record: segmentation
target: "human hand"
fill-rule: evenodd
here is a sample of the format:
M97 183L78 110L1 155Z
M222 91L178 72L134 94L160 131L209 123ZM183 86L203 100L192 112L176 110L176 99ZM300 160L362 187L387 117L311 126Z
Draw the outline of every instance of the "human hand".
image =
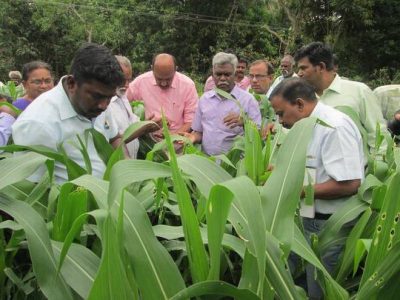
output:
M269 123L265 126L262 128L262 138L264 139L270 134L274 133L275 131L275 124L271 122L272 123Z
M243 126L243 120L240 115L240 114L232 112L231 111L228 115L227 114L223 120L224 124L230 128L234 128L238 126Z
M15 118L17 117L17 116L16 112L6 105L1 105L0 108L0 112L6 113L10 115Z
M154 113L150 114L147 118L146 116L146 120L155 122L159 127L162 127L162 118L160 117L156 117Z

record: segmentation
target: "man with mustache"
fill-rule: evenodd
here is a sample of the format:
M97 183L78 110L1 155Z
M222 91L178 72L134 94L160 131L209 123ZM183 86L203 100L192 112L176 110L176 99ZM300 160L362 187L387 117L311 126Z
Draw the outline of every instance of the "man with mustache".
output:
M244 134L243 123L243 112L260 127L261 121L261 113L257 102L251 94L238 87L235 83L235 72L238 62L236 56L230 53L218 52L213 59L213 79L217 88L229 93L235 100L226 98L219 94L214 90L204 93L199 102L192 125L193 132L189 134L184 134L194 143L202 143L202 148L205 153L209 155L217 155L229 151L236 136Z
M296 77L297 77L297 75L294 71L294 67L295 63L294 59L291 55L287 54L282 59L280 63L280 65L281 75L275 79L275 80L269 89L267 95L269 97L276 86L282 81L287 78Z
M242 58L238 58L238 62L235 73L235 84L242 89L247 91L249 88L251 83L250 82L250 78L244 74L246 74L246 72L248 63L246 59ZM204 91L205 92L211 90L215 87L215 83L213 77L214 76L209 76L205 84Z
M78 137L85 143L91 163L92 175L101 178L105 170L105 165L96 150L91 135L86 139L84 134L86 129L94 128L103 135L114 146L118 146L121 140L117 127L110 113L105 112L112 98L116 93L116 88L124 84L124 75L116 59L106 47L95 44L85 44L77 52L72 62L70 74L61 78L57 86L39 96L21 115L14 124L12 128L12 133L15 144L28 146L35 145L42 145L57 151L61 151L60 144L67 156L85 169L85 161L79 149L80 143ZM55 169L55 178L58 183L68 180L67 172L65 165L56 162ZM40 180L44 170L40 170L30 179L34 181Z

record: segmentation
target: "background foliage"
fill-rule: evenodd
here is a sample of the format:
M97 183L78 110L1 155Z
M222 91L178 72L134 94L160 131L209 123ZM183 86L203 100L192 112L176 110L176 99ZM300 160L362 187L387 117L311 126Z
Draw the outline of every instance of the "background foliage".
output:
M112 49L114 53L128 56L133 63L136 75L148 69L153 55L159 52L170 52L176 56L180 69L202 82L207 77L210 67L211 58L216 51L231 48L250 59L267 58L276 63L284 52L294 52L299 46L314 40L321 40L332 44L341 61L341 73L346 76L370 82L373 86L398 80L399 54L396 48L400 39L399 20L400 7L394 1L372 0L356 0L351 3L341 0L330 1L324 0L309 1L299 0L232 0L211 1L177 0L168 1L120 0L61 0L2 0L0 15L0 80L6 81L9 69L20 69L25 62L35 59L45 60L53 66L57 78L65 74L75 51L83 41L91 41L103 44Z

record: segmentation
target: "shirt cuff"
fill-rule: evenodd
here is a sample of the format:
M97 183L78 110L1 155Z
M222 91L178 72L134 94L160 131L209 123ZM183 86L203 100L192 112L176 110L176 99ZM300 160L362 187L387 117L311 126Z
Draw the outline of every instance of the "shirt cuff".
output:
M7 113L3 112L1 114L0 112L0 117L2 121L6 124L9 124L10 126L15 122L16 118L15 118L11 115Z

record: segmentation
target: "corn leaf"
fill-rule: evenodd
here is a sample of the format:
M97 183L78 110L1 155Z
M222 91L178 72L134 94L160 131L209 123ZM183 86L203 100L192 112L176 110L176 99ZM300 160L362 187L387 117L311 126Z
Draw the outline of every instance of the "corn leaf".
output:
M21 155L15 157L4 159L0 161L0 168L2 171L0 175L0 190L7 186L23 180L29 176L41 166L42 166L47 159L45 156L38 154L30 152L31 153L25 153Z
M103 247L101 262L96 277L89 295L88 299L119 299L134 299L133 291L130 288L121 255L120 246L116 232L116 225L109 214L101 228L102 242L102 249Z
M339 232L343 225L353 220L366 210L368 206L366 202L359 200L358 196L353 196L344 203L326 222L324 226L319 235L319 249L322 254L328 247L333 245L332 241L338 236Z
M200 283L195 284L181 291L177 294L173 296L170 300L184 300L196 297L205 296L225 296L234 299L259 300L260 298L256 295L250 291L245 289L240 289L230 284L223 281L205 281Z
M336 276L336 280L340 283L344 283L347 275L351 272L351 268L354 263L354 258L358 239L359 239L364 231L366 225L370 218L372 214L372 210L368 207L360 219L356 224L350 233L346 241L344 253L338 266L340 266ZM355 274L356 269L354 269L353 274Z
M264 160L262 150L261 137L258 129L255 123L251 121L246 121L244 126L245 132L245 146L244 159L246 170L248 175L253 181L256 185L259 185L260 178L264 173L267 166L264 165Z
M154 235L147 213L139 201L130 194L125 192L124 197L125 199L123 213L124 218L123 225L123 243L126 250L130 264L132 267L135 279L139 287L143 299L168 299L179 291L185 287L182 277L177 267L171 257ZM94 196L98 204L105 208L107 206L108 182L99 179L92 176L86 175L73 181L73 183L84 187L90 191ZM112 211L113 218L118 215L119 200L117 200ZM119 162L121 171L124 172L124 165L129 168L132 161L128 161ZM145 162L148 163L165 167L162 172L168 172L169 168L160 164L149 162ZM118 176L114 180L121 180ZM157 175L161 173L154 173Z
M316 122L316 118L307 118L301 120L294 125L281 147L278 154L275 168L265 184L262 188L260 193L262 201L263 212L267 230L281 242L282 242L285 255L289 254L290 245L293 238L293 219L299 200L302 188L305 171L306 157L306 153L314 128Z
M400 242L397 242L387 253L381 260L376 268L375 268L373 273L366 279L364 284L361 287L357 294L357 299L365 299L372 298L382 289L397 289L399 285L387 285L388 281L389 283L393 277L397 275L400 270ZM396 281L398 284L398 276ZM371 247L370 254L372 250Z
M57 271L57 265L51 245L46 225L43 220L32 207L25 203L20 201L13 201L0 197L0 209L4 211L10 215L23 227L28 244L28 248L36 278L41 290L46 297L50 299L72 299L72 294L68 286L63 278Z
M400 215L400 203L399 199L400 191L400 173L395 173L388 182L388 188L386 193L381 211L379 215L377 226L373 236L371 247L366 262L365 267L360 286L363 287L363 286L376 270L380 263L389 253L395 243L400 240L400 234L399 236L400 227L399 223Z
M168 129L165 117L163 115L163 131L169 151L170 159L170 163L174 185L174 186L178 201L179 209L181 213L181 220L185 235L185 240L188 252L188 259L193 282L195 283L206 280L209 272L207 257L206 252L201 237L199 229L199 222L196 215L189 192L183 179L180 169L179 169L174 149Z
M68 285L80 296L85 299L89 296L89 293L94 281L101 260L91 251L82 245L76 244L72 244L65 258L65 260L61 269L61 273ZM55 241L51 241L52 246L56 260L59 259L63 244Z
M222 186L215 185L211 190L210 196L207 202L206 216L207 222L207 228L210 257L210 270L208 276L208 280L218 280L220 271L221 245L225 229L225 225L229 211L233 195L229 190Z
M322 264L307 242L303 234L296 225L295 227L294 240L292 246L292 251L313 265L322 272L324 278L323 281L325 288L326 299L348 299L348 294L344 288L342 287L335 281Z

